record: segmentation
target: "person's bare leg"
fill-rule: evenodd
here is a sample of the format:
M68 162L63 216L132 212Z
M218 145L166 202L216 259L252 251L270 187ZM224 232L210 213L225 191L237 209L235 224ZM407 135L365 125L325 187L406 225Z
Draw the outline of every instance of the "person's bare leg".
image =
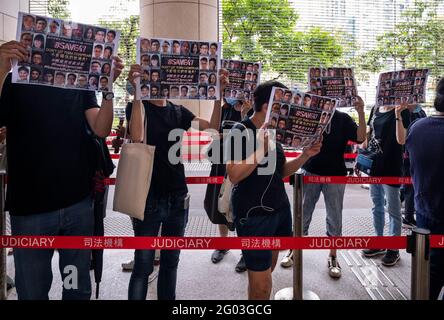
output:
M271 272L273 272L276 266L278 259L279 255L279 251L277 250L273 250L272 253L272 261Z
M337 249L331 249L330 251L330 255L329 256L333 257L337 257Z
M221 237L227 237L228 235L228 231L229 231L227 226L224 224L220 224L218 225L219 227L219 233Z
M271 294L272 284L271 267L265 271L261 271L259 272L248 270L248 276L249 280L248 289L248 300L269 300Z

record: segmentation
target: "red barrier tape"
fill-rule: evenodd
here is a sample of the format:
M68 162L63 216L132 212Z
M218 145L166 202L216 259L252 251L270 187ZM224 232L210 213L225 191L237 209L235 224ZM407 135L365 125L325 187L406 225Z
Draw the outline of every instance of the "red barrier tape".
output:
M395 237L247 237L229 237L225 238L217 237L101 237L54 236L0 236L0 248L59 249L156 249L173 250L184 249L188 250L231 249L256 250L281 250L294 249L298 250L341 249L365 249L369 248L406 249L407 245L407 237L403 236ZM430 242L432 248L444 248L444 235L433 235Z
M195 160L205 160L207 159L206 155L202 154L183 154L182 157L183 159L188 161ZM285 152L285 156L289 158L294 158L298 157L301 153L297 152ZM355 159L357 158L357 154L350 153L346 153L345 155L344 153L344 159ZM209 144L207 143L203 143L206 141L196 141L189 144L192 145L196 145L201 144L199 145ZM120 159L120 154L113 154L111 155L112 159Z
M387 184L392 185L407 184L411 184L412 182L411 178L397 177L354 177L332 176L304 176L304 183L307 184ZM214 177L186 177L186 184L222 184L224 177L222 176L216 176ZM115 185L115 178L110 178L105 180L105 185ZM282 180L286 183L290 182L290 177L287 177Z
M200 145L207 145L211 143L211 141L209 140L195 140L197 141L191 140L184 140L182 143L183 146ZM112 146L112 141L108 140L107 139L106 143L108 146Z
M189 184L222 184L225 177L221 176L216 176L214 177L187 177L186 179L186 183ZM104 184L107 185L115 185L117 179L113 178L108 178L104 180ZM288 183L290 180L288 177L283 179L284 183Z
M336 176L304 176L303 180L305 184L358 184L384 184L391 185L408 184L412 184L412 179L409 177L370 177Z

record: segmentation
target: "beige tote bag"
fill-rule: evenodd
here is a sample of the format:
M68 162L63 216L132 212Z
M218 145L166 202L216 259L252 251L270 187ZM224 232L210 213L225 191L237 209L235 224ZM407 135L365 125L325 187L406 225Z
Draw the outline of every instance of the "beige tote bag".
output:
M146 145L147 129L147 120L145 116L145 126L144 139L143 143L125 143L122 148L119 162L117 172L113 206L113 210L119 212L129 215L129 216L143 221L147 197L149 193L153 169L155 150L155 146Z

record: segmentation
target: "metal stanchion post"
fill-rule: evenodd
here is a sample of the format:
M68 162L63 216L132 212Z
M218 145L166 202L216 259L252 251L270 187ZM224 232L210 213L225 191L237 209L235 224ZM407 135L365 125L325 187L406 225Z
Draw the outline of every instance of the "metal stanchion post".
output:
M293 250L293 287L283 289L277 292L275 296L275 300L320 300L319 296L313 292L303 289L303 250ZM295 173L293 181L293 213L294 237L303 237L303 174L299 173Z
M6 248L0 248L0 300L7 300L7 289L6 266ZM4 182L5 172L0 172L0 235L6 235L6 218L4 210L4 202L5 204L4 193L5 184Z
M414 228L411 235L408 238L408 243L407 252L412 254L411 273L411 300L429 300L430 275L430 261L429 257L430 253L430 231L425 229L418 228Z

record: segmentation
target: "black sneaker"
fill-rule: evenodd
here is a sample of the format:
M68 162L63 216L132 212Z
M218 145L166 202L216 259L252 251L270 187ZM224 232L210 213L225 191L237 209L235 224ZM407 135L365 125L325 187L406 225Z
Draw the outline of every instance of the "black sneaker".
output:
M242 255L241 257L235 268L235 271L239 273L245 272L247 270L244 258Z
M386 249L366 249L361 251L365 257L374 257L374 256L386 254Z
M382 259L382 264L385 266L394 266L400 259L399 251L395 250L387 250L387 252L383 258Z
M218 263L223 260L223 259L225 255L230 250L215 250L212 255L211 258L211 260L214 264Z
M408 228L411 229L415 227L416 227L416 222L414 218L412 217L406 216L402 218L402 225L404 228Z
M7 275L6 281L7 279L7 291L8 291L15 287L15 284L13 279L8 276Z

